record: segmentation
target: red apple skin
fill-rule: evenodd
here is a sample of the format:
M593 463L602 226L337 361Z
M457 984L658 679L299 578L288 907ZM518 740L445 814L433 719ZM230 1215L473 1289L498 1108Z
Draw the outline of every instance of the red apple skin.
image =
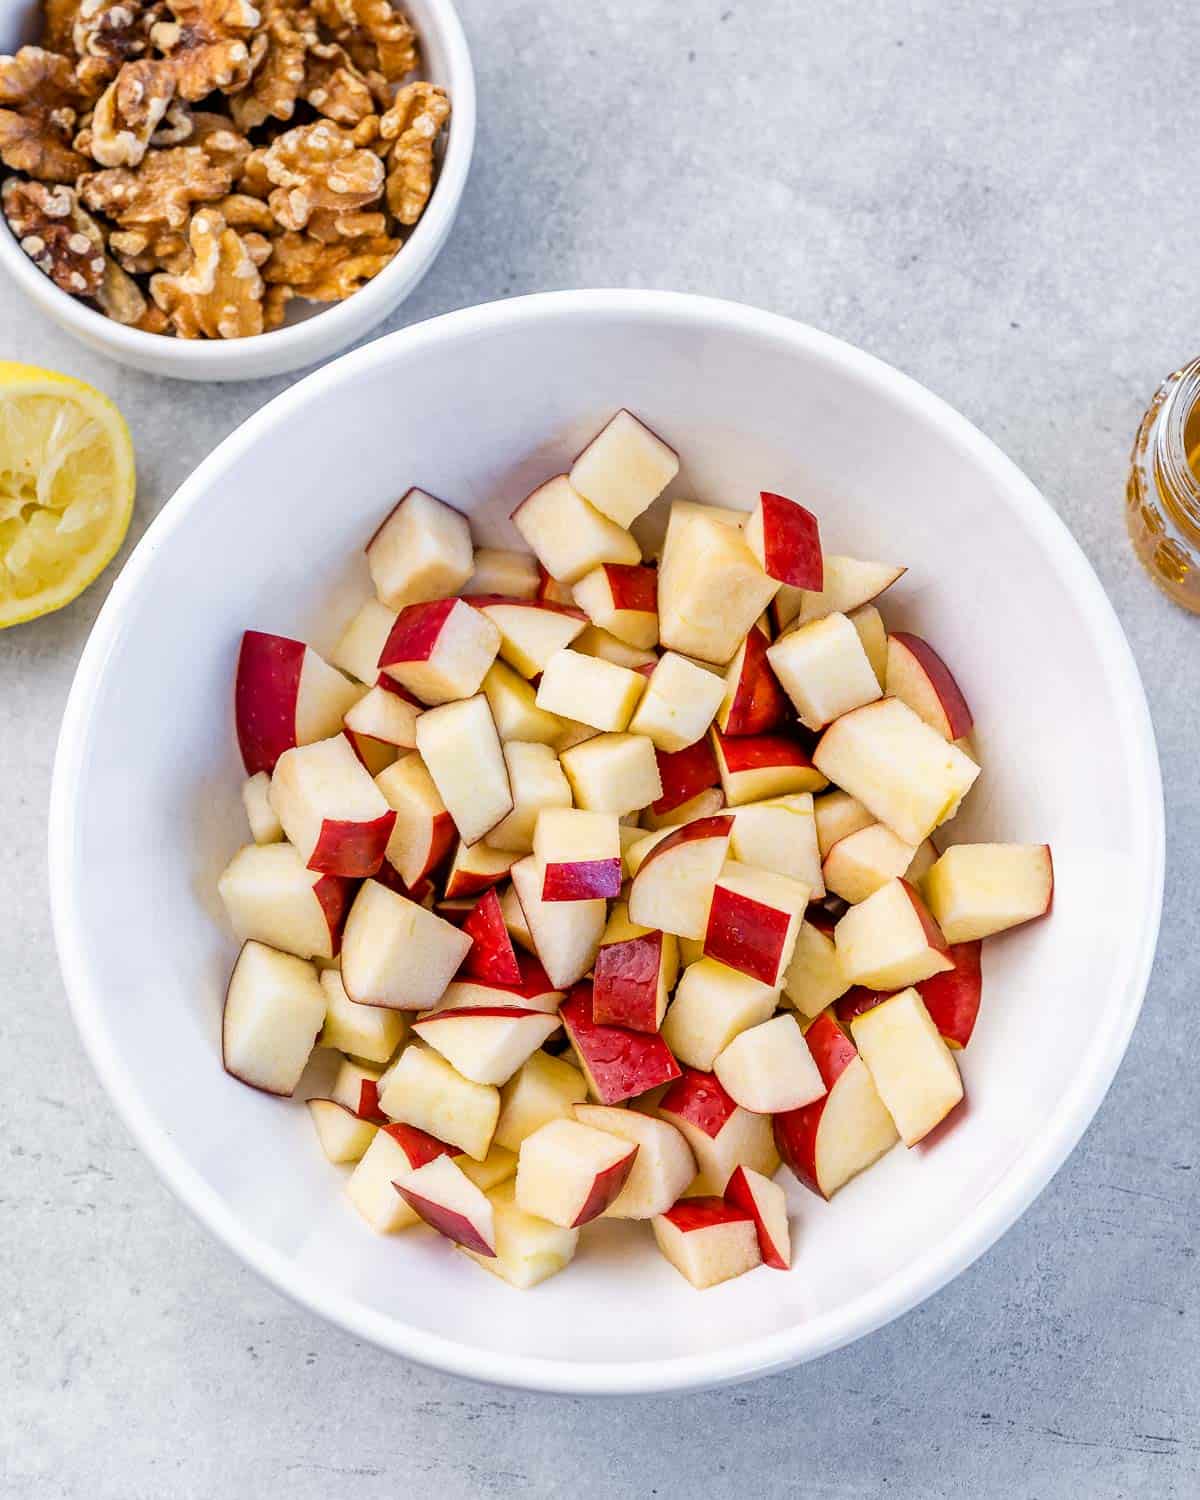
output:
M717 1196L699 1196L681 1199L663 1215L683 1234L736 1222L753 1221L753 1215L744 1209Z
M744 771L783 765L793 765L815 770L810 755L799 740L789 735L767 734L752 736L727 736L714 727L713 732L717 739L729 773L734 774Z
M739 1165L734 1169L725 1188L724 1199L726 1203L747 1213L754 1221L763 1264L776 1269L787 1271L790 1267L771 1238L760 1213L743 1166Z
M779 960L789 923L788 914L718 885L714 891L704 943L704 954L767 985L774 985L778 976Z
M485 892L461 926L472 939L472 946L459 971L464 975L494 984L519 985L523 977L513 943L504 921L497 894L493 886Z
M858 1055L853 1043L829 1013L824 1011L808 1028L805 1037L827 1091L821 1098L800 1108L775 1115L773 1128L776 1147L783 1160L801 1183L819 1196L824 1196L818 1182L815 1160L817 1137L824 1109L838 1078Z
M375 685L392 694L399 697L404 701L418 708L425 708L418 699L387 673L380 672Z
M396 893L421 904L434 887L431 881L423 875L412 888L408 887L392 864L385 858L372 878Z
M495 1258L495 1250L478 1232L473 1224L464 1216L410 1189L402 1183L397 1182L392 1184L398 1193L420 1218L434 1229L451 1240L485 1257Z
M623 1026L631 1030L653 1033L657 1031L657 999L664 940L663 933L656 931L600 947L594 968L593 1001L593 1019L599 1024Z
M415 1126L401 1123L391 1123L381 1127L403 1150L414 1170L441 1155L457 1156L462 1154L461 1149L446 1144Z
M639 873L651 863L672 850L698 840L727 837L733 825L733 818L725 814L695 820L680 827L655 844L649 852L639 868Z
M653 813L661 815L689 801L701 792L720 784L720 775L715 755L707 738L703 738L679 752L655 752L663 790L662 796L652 804Z
M357 888L351 881L341 877L330 875L324 875L314 883L313 892L325 917L331 936L331 952L335 956L340 952L341 938L347 914Z
M891 632L889 638L902 644L922 668L936 695L946 719L950 740L958 739L969 733L973 725L973 717L959 686L946 664L933 648L922 638L906 632Z
M593 1016L592 987L585 982L574 986L559 1013L566 1031L592 1076L602 1103L615 1104L680 1077L681 1069L661 1037L617 1026L596 1024Z
M479 609L489 605L509 605L532 609L548 610L586 622L587 616L581 609L546 598L530 599L491 594L463 596L462 602Z
M452 598L410 605L400 611L380 655L378 665L382 670L393 664L426 661L432 654L448 616L458 601Z
M618 1196L633 1168L639 1149L636 1144L632 1144L628 1154L603 1171L597 1174L587 1197L571 1227L577 1228L598 1217Z
M539 560L537 567L539 581L536 597L537 602L561 606L567 604L571 596L568 590L549 574Z
M295 713L306 646L301 642L275 635L249 630L243 634L238 663L235 687L235 722L240 751L248 776L262 771L272 772L280 756L295 745Z
M434 816L430 828L430 841L426 864L417 879L417 884L430 875L450 852L457 838L457 830L449 813L445 811ZM490 881L480 882L476 881L467 888L469 882L457 881L454 889L447 888L444 894L448 897L474 893L478 889L486 888ZM385 858L383 865L388 863Z
M730 1097L714 1074L686 1067L678 1079L661 1099L659 1107L660 1112L676 1115L690 1123L713 1139L717 1137L737 1108L735 1101Z
M827 935L832 935L837 924L850 908L849 902L829 892L825 897L808 905L804 918Z
M448 873L444 895L448 899L473 896L497 885L507 877L507 868L491 875L457 868ZM438 863L458 836L451 819L446 834L446 842L434 863ZM513 863L519 856L513 855Z
M890 997L893 992L878 991L856 984L835 1002L833 1008L837 1021L844 1026L848 1026L852 1019L867 1012Z
M920 921L925 938L929 946L942 953L949 953L949 946L943 934L914 886L906 880L901 879L901 883L907 894Z
M614 608L618 610L651 613L657 613L657 573L651 568L637 565L605 564L603 566Z
M516 1019L528 1016L536 1016L544 1020L545 1012L507 1006L472 1006L453 1009L428 1015L419 1023L424 1026L451 1019L456 1020L469 1017Z
M619 857L613 859L572 862L548 862L545 867L542 900L567 902L595 899L611 899L619 896L621 884L621 861Z
M790 702L774 674L766 654L769 641L755 628L746 638L741 667L731 706L721 732L727 736L738 737L763 735L787 723L792 716Z
M978 1016L982 992L982 976L981 965L982 939L950 945L948 955L954 962L954 969L937 974L915 986L922 997L930 1016L948 1046L957 1049L965 1048L970 1039Z
M317 841L307 865L309 869L346 878L367 878L373 876L381 865L396 817L393 809L378 818L366 823L324 818Z
M823 588L823 561L817 518L805 508L788 498L769 492L761 492L765 573L791 587L818 591Z

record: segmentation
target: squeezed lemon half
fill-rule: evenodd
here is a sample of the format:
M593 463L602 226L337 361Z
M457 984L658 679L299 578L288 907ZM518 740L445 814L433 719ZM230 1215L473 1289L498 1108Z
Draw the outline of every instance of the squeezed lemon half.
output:
M76 379L32 366L0 361L0 630L59 609L78 596L112 560L126 533L131 519L136 483L133 445L124 419L114 404L94 388Z

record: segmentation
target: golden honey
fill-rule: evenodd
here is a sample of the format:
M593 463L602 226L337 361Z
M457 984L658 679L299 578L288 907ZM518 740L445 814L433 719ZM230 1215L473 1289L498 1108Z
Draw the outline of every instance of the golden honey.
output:
M1126 499L1127 524L1135 550L1156 583L1171 599L1192 611L1200 614L1200 358L1169 376L1156 392L1138 430L1133 447Z

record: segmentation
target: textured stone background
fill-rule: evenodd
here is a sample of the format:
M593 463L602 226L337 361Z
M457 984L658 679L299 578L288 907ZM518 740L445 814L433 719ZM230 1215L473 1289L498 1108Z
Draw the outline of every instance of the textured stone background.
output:
M452 243L396 324L500 296L553 287L621 285L688 289L749 301L810 321L894 361L958 405L1022 465L1065 516L1112 595L1142 667L1157 725L1169 805L1169 876L1162 945L1143 1017L1113 1090L1081 1147L1033 1209L981 1263L917 1311L861 1344L789 1375L720 1394L596 1405L489 1391L399 1364L290 1306L199 1230L131 1146L83 1060L67 1015L48 925L43 821L57 724L76 660L112 574L62 615L0 636L0 968L5 1012L0 1068L0 1494L50 1500L171 1500L282 1493L303 1500L344 1492L360 1500L435 1489L441 1500L491 1495L853 1497L1194 1497L1200 1487L1200 1315L1197 1311L1198 1087L1189 1027L1196 1001L1200 622L1177 613L1144 581L1125 544L1120 505L1128 442L1157 379L1199 349L1194 161L1200 123L1194 7L1179 0L970 0L589 0L461 0L481 83L481 133L473 176ZM195 463L284 382L205 388L151 381L87 354L0 286L0 353L77 372L110 392L128 413L140 451L142 484L131 542Z

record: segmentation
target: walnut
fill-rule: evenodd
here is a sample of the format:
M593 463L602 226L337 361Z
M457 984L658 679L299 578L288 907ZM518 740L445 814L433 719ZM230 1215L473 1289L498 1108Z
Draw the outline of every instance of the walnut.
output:
M262 125L269 119L290 120L305 83L305 60L309 48L319 44L315 24L309 12L293 9L283 0L269 0L264 9L264 28L260 38L264 49L262 59L254 71L248 87L231 98L231 110L234 120L244 132Z
M123 64L143 57L147 54L151 27L164 16L162 5L144 0L74 0L72 8L74 13L67 44L56 44L55 50L66 53L72 48L78 58L77 74L86 96L93 99L113 81Z
M384 235L366 236L333 244L324 244L305 234L290 231L277 237L272 256L264 268L263 275L270 288L282 288L286 294L284 301L294 295L317 301L328 302L343 300L382 270L400 248L400 241Z
M450 103L443 89L427 82L415 82L399 90L392 106L380 119L380 133L384 141L393 142L388 156L387 206L401 225L413 225L418 221L432 190L434 171L433 150L435 141L450 115Z
M78 145L86 139L86 148L97 163L106 167L137 166L145 156L152 136L165 116L175 92L175 72L172 64L158 60L145 59L124 64L116 78L97 101L90 126L79 138Z
M190 262L190 250L186 237L182 231L157 227L111 231L109 238L109 250L119 265L128 273L136 275L163 270L177 272L185 270Z
M239 192L266 202L272 189L271 181L266 171L266 147L257 147L250 152L245 161L237 180L237 188Z
M81 5L81 0L43 0L41 45L48 51L61 54L69 58L74 48L74 28Z
M228 116L208 111L194 111L192 115L192 132L188 143L202 148L211 163L235 178L242 170L253 149L249 141L232 127Z
M159 327L154 325L160 320L150 317L150 306L141 290L128 274L110 259L105 264L104 275L96 293L96 301L106 316L124 325L145 328L149 331L165 331L165 319Z
M373 152L355 147L352 137L329 121L323 120L293 129L278 137L264 154L264 166L274 188L269 200L274 217L285 229L302 230L316 211L355 212L380 198L384 183L383 163Z
M202 145L188 145L150 153L137 168L115 168L85 175L79 183L81 198L89 208L114 220L122 229L181 230L187 225L195 204L212 202L225 196L232 188L234 173L229 164L215 163Z
M71 142L82 98L69 60L36 47L23 47L13 56L0 57L0 160L11 169L42 181L73 182L88 167L86 159L72 148Z
M334 244L363 237L379 237L387 234L388 220L384 212L367 210L358 212L336 213L325 210L318 210L311 217L305 231L308 236L324 244Z
M150 279L151 294L157 306L168 316L178 335L187 338L237 338L257 334L263 331L263 280L244 241L236 231L228 227L220 213L208 207L197 212L190 225L189 238L193 258L191 266L182 274L159 273Z
M389 0L313 0L313 7L319 21L338 43L344 46L361 73L379 72L387 82L396 82L416 69L419 55L416 34L404 15L395 9Z
M259 199L246 194L234 193L221 199L215 206L225 219L228 225L242 233L245 239L247 230L263 236L271 236L279 230L267 204Z
M354 127L375 113L375 100L368 82L357 69L343 47L335 43L317 43L310 48L303 92L304 99L323 115L341 125Z
M104 240L98 225L80 209L75 191L66 185L50 185L13 176L5 180L0 191L4 214L22 250L60 289L75 297L95 296L104 275L106 263Z
M161 122L150 138L150 148L161 149L183 144L191 138L195 128L191 108L186 102L176 98L168 106Z
M261 24L261 14L246 0L166 0L174 20L157 23L151 30L151 42L174 64L177 93L190 102L198 102L217 90L232 93L244 87L250 80L255 64L249 39Z

